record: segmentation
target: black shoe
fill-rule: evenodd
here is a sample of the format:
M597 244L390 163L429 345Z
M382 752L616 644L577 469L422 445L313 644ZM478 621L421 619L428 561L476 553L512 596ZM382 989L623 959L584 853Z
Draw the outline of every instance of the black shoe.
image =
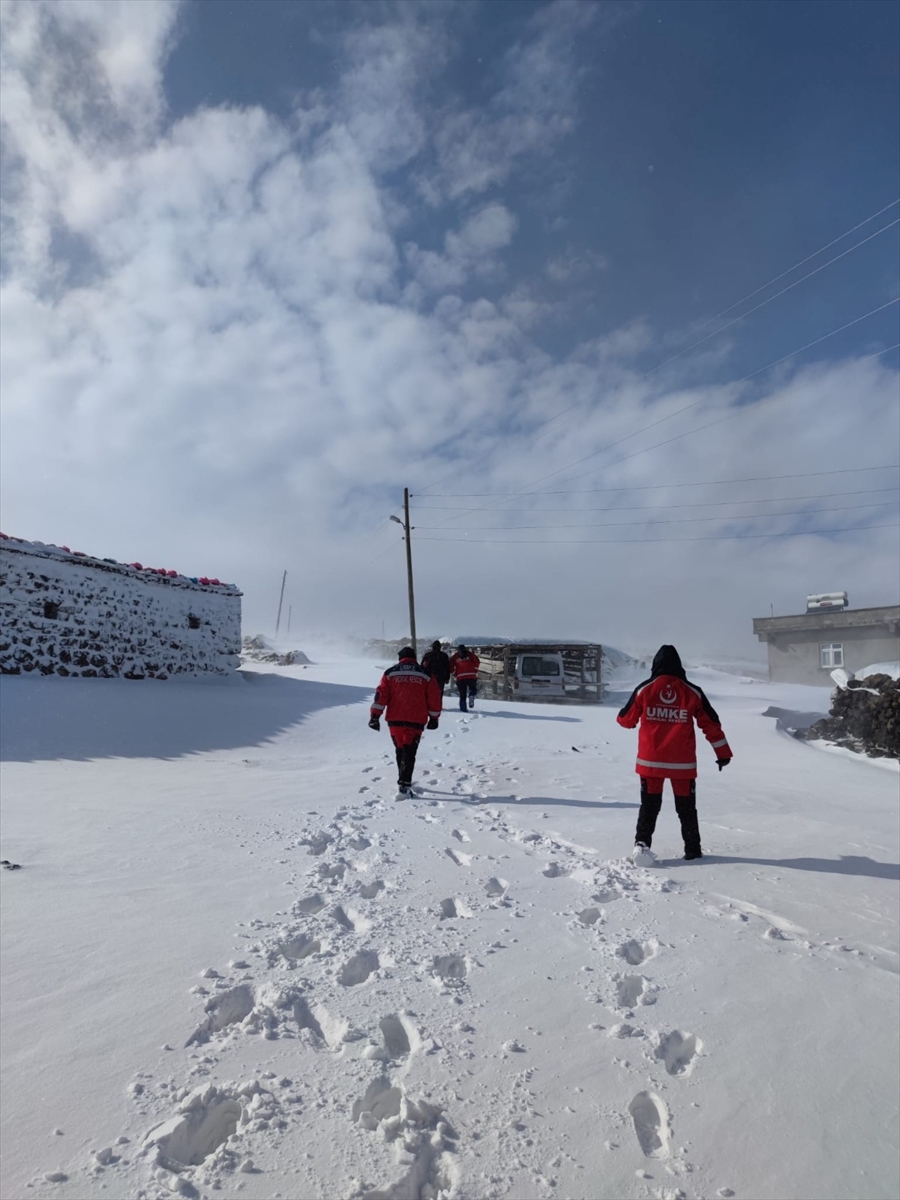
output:
M701 849L686 851L683 858L688 861L702 858L703 854Z

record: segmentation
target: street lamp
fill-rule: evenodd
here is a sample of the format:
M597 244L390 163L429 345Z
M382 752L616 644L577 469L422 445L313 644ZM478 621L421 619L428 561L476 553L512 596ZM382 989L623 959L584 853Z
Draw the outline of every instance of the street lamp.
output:
M403 526L405 533L407 568L410 629L411 642L413 649L417 652L413 576L411 550L411 540L410 536L411 528L409 518L409 493L408 488L404 488L404 520L392 514L390 520Z

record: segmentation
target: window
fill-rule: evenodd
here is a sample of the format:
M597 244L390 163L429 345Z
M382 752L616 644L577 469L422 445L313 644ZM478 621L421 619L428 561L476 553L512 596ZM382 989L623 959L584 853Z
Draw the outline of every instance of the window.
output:
M522 676L560 676L560 665L556 660L534 656L524 656L522 662Z
M44 602L43 609L43 614L46 619L58 619L60 606L59 602L48 600Z
M840 643L831 643L829 644L820 644L820 666L824 669L843 667L843 645Z

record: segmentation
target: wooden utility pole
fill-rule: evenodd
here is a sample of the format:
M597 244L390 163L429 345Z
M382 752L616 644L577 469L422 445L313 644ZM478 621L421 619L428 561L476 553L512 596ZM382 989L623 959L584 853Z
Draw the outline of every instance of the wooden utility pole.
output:
M282 610L283 601L287 572L285 568L283 575L276 623L275 636L277 638L279 633Z
M287 628L287 634L290 635L291 628L292 608L293 606L289 605L288 619Z
M409 511L409 489L404 487L404 520L408 582L408 594L411 644L413 649L417 652L413 575L411 551L411 531Z

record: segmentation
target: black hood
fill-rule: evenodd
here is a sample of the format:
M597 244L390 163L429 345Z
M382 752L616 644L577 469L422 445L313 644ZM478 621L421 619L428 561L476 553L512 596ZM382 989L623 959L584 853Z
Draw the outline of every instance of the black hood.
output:
M672 675L685 680L686 676L680 657L675 647L671 645L662 645L653 659L651 679L661 675Z

